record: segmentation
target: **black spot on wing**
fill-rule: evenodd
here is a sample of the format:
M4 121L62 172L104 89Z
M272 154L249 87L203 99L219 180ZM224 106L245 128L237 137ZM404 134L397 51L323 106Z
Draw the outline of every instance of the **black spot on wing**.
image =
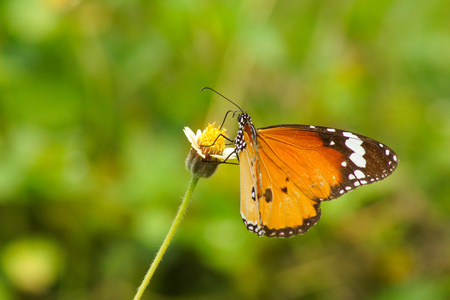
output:
M268 187L265 191L264 198L265 196L265 201L267 202L271 202L273 198L272 190L269 188Z
M256 201L255 194L255 189L256 188L252 187L251 198L255 201Z
M287 193L287 187L283 187L282 189L281 187L281 191L285 193Z

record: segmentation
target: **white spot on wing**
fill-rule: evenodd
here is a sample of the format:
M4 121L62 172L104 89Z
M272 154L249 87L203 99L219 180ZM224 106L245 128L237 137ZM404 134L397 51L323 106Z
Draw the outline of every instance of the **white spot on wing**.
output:
M365 168L366 166L366 161L362 156L362 155L355 153L354 153L350 155L350 158L355 165L361 168Z
M366 167L366 160L362 156L366 153L364 148L362 146L363 141L357 137L357 136L352 133L348 132L344 132L343 135L349 137L345 142L345 145L354 152L354 153L350 155L350 159L351 159L353 163L359 167L364 168Z
M343 132L343 136L351 138L359 139L356 135L350 132Z
M361 146L363 142L363 140L350 138L345 141L345 145L352 150L352 151L361 155L365 155L365 151L363 147Z
M359 170L355 170L354 175L355 173L356 178L361 179L361 178L365 178L365 174L361 171Z
M333 128L327 128L326 130L330 132L334 132L337 130Z

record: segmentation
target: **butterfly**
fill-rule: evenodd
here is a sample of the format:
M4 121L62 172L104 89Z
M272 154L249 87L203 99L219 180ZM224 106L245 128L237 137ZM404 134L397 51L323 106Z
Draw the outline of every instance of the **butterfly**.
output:
M307 232L321 217L320 202L335 199L354 189L383 179L392 174L398 165L398 156L391 148L371 138L348 131L327 127L308 125L278 125L256 129L249 115L233 102L224 97L239 108L240 112L236 113L239 126L237 134L233 142L235 146L234 151L238 157L240 168L240 211L243 222L248 230L262 236L286 238Z

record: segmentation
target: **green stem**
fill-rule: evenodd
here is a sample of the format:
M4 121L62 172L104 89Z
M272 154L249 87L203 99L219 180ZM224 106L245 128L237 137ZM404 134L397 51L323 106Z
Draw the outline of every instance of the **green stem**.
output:
M190 199L198 181L200 177L193 176L190 183L187 191L178 210L177 214L167 235L157 254L148 271L135 296L133 300L140 300L154 273L167 249L185 213L189 203Z

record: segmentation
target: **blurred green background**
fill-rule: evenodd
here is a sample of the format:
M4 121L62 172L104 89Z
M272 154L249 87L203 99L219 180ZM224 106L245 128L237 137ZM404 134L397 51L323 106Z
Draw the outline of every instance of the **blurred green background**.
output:
M239 167L224 164L211 179L200 181L187 214L143 299L448 299L450 292L450 35L449 0L286 1L264 0L242 1L165 1L1 0L0 5L0 299L131 299L169 228L191 176L183 166L190 147L182 131L184 126L203 130L209 122L221 122L226 111L235 107L209 91L198 91L205 85L216 89L249 111L256 127L287 123L323 125L350 130L375 138L394 148L400 157L399 169L388 179L322 205L322 220L306 234L285 240L258 237L244 228L239 213ZM236 120L230 118L226 124L231 138L235 136Z

